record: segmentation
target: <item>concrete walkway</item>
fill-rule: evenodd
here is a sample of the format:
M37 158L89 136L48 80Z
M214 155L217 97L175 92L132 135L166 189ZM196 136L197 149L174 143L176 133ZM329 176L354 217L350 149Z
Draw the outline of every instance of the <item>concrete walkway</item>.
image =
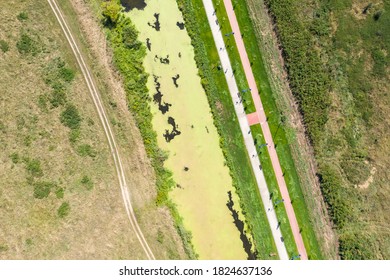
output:
M288 256L279 225L274 209L272 200L270 199L270 195L256 150L247 117L240 99L238 87L234 76L229 58L225 48L224 42L218 23L215 13L215 10L211 0L203 0L203 4L205 8L208 19L219 55L220 59L230 92L238 119L248 154L256 179L265 210L271 229L278 253L280 259L287 260Z

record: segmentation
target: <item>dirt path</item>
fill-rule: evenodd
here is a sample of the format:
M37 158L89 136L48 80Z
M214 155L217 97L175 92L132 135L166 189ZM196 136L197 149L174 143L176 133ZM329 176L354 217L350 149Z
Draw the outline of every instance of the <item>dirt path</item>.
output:
M235 41L238 49L245 73L251 92L252 96L264 136L267 146L273 167L277 180L282 198L286 202L284 203L294 238L301 260L307 260L307 254L300 231L299 227L287 188L277 154L270 130L268 125L267 118L264 112L262 104L253 73L251 69L250 62L244 45L239 27L233 8L231 0L224 0L224 2L232 30L234 34Z
M91 74L75 41L62 13L55 0L47 0L56 17L73 52L87 85L100 119L106 136L107 138L111 153L113 157L124 203L127 214L132 227L148 259L155 259L154 255L147 242L138 224L133 210L122 163L111 127L110 128L110 123L107 117L98 91L96 87Z

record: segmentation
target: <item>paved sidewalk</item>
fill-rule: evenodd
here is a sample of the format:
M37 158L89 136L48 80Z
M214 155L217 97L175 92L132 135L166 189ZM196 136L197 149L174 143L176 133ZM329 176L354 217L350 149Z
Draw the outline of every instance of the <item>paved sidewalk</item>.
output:
M235 79L233 73L231 65L225 46L215 13L215 10L211 0L203 0L203 4L205 8L208 19L219 55L221 63L228 85L240 126L248 154L258 186L265 210L271 229L278 253L280 259L287 260L288 256L279 225L274 209L273 205L264 176L254 143L254 140L251 134L247 116L244 110L243 104L240 101L239 90Z
M255 125L260 123L259 117L257 113L258 112L253 112L255 113L247 114L247 118L250 126Z

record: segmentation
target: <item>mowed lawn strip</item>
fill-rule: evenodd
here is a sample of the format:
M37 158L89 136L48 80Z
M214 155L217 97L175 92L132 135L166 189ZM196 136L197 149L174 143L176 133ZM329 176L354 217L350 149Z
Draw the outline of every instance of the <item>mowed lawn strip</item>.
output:
M322 259L322 253L313 229L312 224L301 187L300 182L291 153L284 125L285 118L276 106L274 94L271 89L267 74L259 47L257 43L258 41L244 0L233 0L234 7L236 16L240 26L248 56L252 64L252 69L261 96L263 107L268 118L268 122L276 148L282 170L285 174L284 178L286 182L290 196L293 202L293 207L300 227L302 231L301 233L308 253L309 259ZM213 0L213 2L223 5L223 0Z
M235 113L234 108L224 75L224 70L218 69L219 61L219 57L201 0L178 0L179 6L183 13L186 23L186 27L192 39L192 43L195 49L195 58L197 62L202 80L204 86L208 97L214 118L215 123L221 136L221 143L226 159L231 171L234 184L240 197L241 205L251 232L253 236L259 259L278 259L277 252L257 186L250 164Z

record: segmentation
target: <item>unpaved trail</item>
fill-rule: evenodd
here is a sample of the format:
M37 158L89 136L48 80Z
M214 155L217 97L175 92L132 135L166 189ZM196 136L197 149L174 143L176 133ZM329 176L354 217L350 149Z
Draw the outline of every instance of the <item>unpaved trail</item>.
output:
M125 208L131 225L146 255L147 259L153 260L155 259L154 255L145 238L139 226L134 213L126 180L122 163L113 132L110 126L110 123L106 114L98 91L91 74L69 28L64 18L62 13L55 0L47 0L74 54L87 85L98 114L106 136L114 162Z

